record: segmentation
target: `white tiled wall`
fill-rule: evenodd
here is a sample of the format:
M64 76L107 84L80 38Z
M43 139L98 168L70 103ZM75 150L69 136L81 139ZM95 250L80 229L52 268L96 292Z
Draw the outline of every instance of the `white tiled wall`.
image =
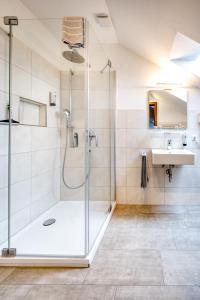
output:
M47 104L47 127L22 126L13 126L12 131L12 173L11 228L12 234L18 231L55 203L60 200L60 72L51 65L48 62L19 41L14 38L13 53L13 118L18 119L18 112L19 96L24 97ZM0 125L0 226L0 242L6 239L7 227L7 161L8 139L8 127L5 125ZM0 117L5 119L5 109L8 98L7 93L7 81L8 77L7 62L7 36L0 30L0 42L1 46L0 57ZM49 92L57 92L57 107L49 107Z
M74 128L74 131L78 133L79 143L79 148L72 148L68 143L65 166L65 179L68 184L72 186L80 185L85 179L85 90L84 92L85 84L85 78L84 65L82 69L78 70L74 70L74 73L72 77L72 99L73 97L72 106L72 121L71 123ZM78 189L70 189L65 186L61 178L61 200L73 200L84 201L85 197L84 190L84 186ZM69 84L70 80L69 76L69 71L61 72L61 113L65 108L69 109ZM66 126L66 119L64 114L62 112L61 125L61 164L63 164L64 152L67 135Z
M85 93L84 89L85 75L84 70L82 71L75 70L72 79L72 124L79 135L79 148L68 148L65 167L65 177L67 182L71 185L77 185L81 183L85 180L85 144L86 132L87 116L89 119L89 127L93 129L96 133L98 138L98 147L95 147L95 142L93 141L90 164L90 200L95 201L109 201L110 193L109 194L110 178L110 139L111 135L110 124L110 111L111 107L109 102L108 77L108 73L101 74L100 72L90 70L90 100L88 105L85 99ZM61 100L62 110L64 109L69 108L69 72L61 72ZM64 186L62 179L61 182L61 200L84 200L84 187L77 190L71 190ZM62 163L63 161L63 155L66 138L66 126L65 118L63 118L62 129ZM115 74L114 73L110 75L114 78Z
M182 143L182 139L181 135L184 131L156 130L148 130L147 96L147 91L157 86L152 82L159 70L156 66L120 46L105 46L105 47L117 72L118 83L117 102L116 156L117 178L117 201L120 203L134 204L191 205L200 204L200 166L199 162L200 154L200 146L191 140L194 134L200 139L200 126L197 121L197 117L200 113L200 89L192 88L188 89L188 128L186 132L187 136L188 149L192 149L196 154L195 166L184 166L173 169L173 178L170 184L163 168L153 167L150 153L152 148L160 148L167 147L167 140L172 138L174 148L180 148ZM141 151L146 150L148 154L148 171L150 180L147 189L143 190L140 186L141 174Z

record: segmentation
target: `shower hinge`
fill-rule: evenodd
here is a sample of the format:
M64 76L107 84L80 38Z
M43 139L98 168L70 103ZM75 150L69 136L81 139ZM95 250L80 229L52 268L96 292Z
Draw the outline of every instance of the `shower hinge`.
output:
M14 25L14 26L18 25L18 18L15 16L4 16L4 25Z
M112 205L110 205L108 209L108 212L111 212L112 210Z
M16 248L3 248L2 251L2 257L15 257L16 255Z

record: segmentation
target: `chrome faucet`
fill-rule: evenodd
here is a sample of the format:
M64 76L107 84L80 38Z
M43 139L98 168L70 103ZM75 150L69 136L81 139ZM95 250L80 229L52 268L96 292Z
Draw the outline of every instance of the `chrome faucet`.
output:
M172 139L168 139L167 149L170 150L172 149Z
M98 147L98 137L96 133L93 129L89 129L89 135L88 133L89 139L89 146L92 146L92 141L95 140L95 146Z

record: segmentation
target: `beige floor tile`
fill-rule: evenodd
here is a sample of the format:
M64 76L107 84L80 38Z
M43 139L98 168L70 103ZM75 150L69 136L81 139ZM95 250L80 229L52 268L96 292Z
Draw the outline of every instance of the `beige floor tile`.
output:
M129 228L127 226L127 231L117 233L117 234L110 233L106 233L100 245L100 249L113 250L113 249L118 250L135 250L133 249L158 250L167 249L176 250L175 242L174 241L172 232L170 229L148 228L137 228L137 230L129 232Z
M163 276L160 255L158 251L140 250L111 250L99 250L91 267L87 275L85 280L85 284L100 284L123 285L138 285L142 284L146 285L163 284Z
M112 234L106 234L102 241L100 246L99 249L112 250L126 250L137 249L137 245L136 238L137 234L135 231L135 235L133 234L124 233Z
M143 229L147 228L151 228L154 229L158 228L157 214L147 213L142 213L144 214L139 213L138 215L137 213L137 228L140 229L145 228Z
M0 299L5 300L21 300L25 298L29 291L30 291L31 287L30 285L0 285Z
M200 230L200 214L194 213L189 213L185 215L184 218L184 222L186 226L186 227L193 228L199 228Z
M117 205L116 209L115 210L113 215L114 217L117 216L134 216L132 215L137 214L138 211L137 206L129 205Z
M153 206L149 206L149 210L148 213L166 213L170 214L173 213L178 214L187 213L188 209L187 210L187 206L175 205L151 205Z
M175 229L173 232L174 241L176 246L176 249L179 250L199 250L200 252L200 233L199 228L188 228L186 229Z
M25 299L28 300L42 300L46 299L51 300L113 300L114 298L115 291L115 287L107 286L97 286L93 285L93 286L89 285L85 286L77 285L71 285L65 286L67 285L57 286L52 285L50 286L36 286L32 288Z
M193 287L175 286L177 287L171 286L164 286L158 287L160 286L149 287L145 286L135 287L128 287L122 286L124 287L117 287L116 293L115 300L199 300L200 298L200 288L198 287Z
M16 268L8 267L0 267L0 282L1 282L12 273L15 269Z
M4 283L11 284L68 284L72 283L79 284L83 282L86 275L88 271L87 267L86 269L82 269L58 268L16 268L4 281Z
M136 240L137 248L140 249L164 250L168 249L175 250L176 248L175 243L173 239L173 235L171 230L170 228L160 229L159 226L156 228L142 228L138 230Z
M128 229L130 233L135 231L137 227L137 216L125 216L127 217L121 216L117 216L119 217L114 216L110 222L109 226L106 232L106 233L110 233L114 234L121 232L127 232Z
M164 281L166 285L200 285L200 251L162 251L161 254L163 266Z
M188 213L191 213L200 214L200 205L189 205L191 206L187 206Z
M157 224L159 228L169 228L173 229L180 228L186 228L185 221L184 223L185 214L178 214L172 213L168 214L164 213L158 213L157 215L156 213L156 218Z

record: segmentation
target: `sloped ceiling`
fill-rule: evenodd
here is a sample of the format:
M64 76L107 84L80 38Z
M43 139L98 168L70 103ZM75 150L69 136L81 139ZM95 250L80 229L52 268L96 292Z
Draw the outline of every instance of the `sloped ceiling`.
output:
M41 18L61 18L65 16L83 16L87 18L91 24L97 35L100 41L104 43L116 43L117 41L115 31L112 25L106 28L100 27L96 22L94 16L97 13L109 13L108 10L107 5L105 0L20 0L36 17ZM50 28L52 32L55 29Z
M162 67L170 58L170 54L175 36L179 32L187 36L197 42L200 42L200 0L41 0L21 0L21 2L39 18L60 18L66 15L82 15L88 18L98 37L104 43L119 43L133 52ZM94 14L103 12L110 14L113 25L107 28L101 28L95 21ZM55 29L51 27L51 32Z
M200 0L122 0L106 0L117 36L120 43L137 54L161 66L169 59L172 46L175 35L179 32L200 43Z

